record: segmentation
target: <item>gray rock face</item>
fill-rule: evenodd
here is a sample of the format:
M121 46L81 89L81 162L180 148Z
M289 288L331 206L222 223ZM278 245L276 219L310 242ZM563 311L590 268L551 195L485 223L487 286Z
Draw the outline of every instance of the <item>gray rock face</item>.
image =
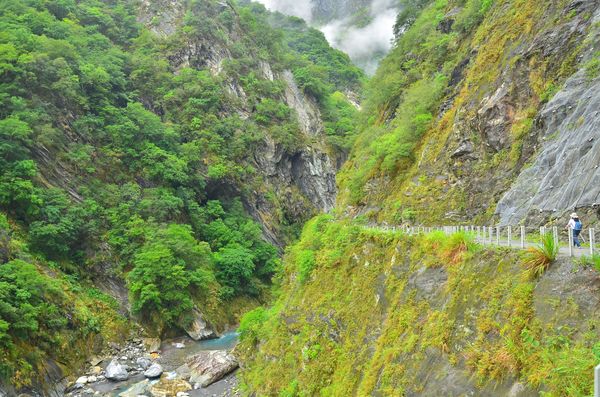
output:
M105 376L107 380L118 381L123 381L128 379L129 375L127 369L122 365L114 358L107 367Z
M200 340L207 339L215 337L215 333L207 324L204 320L202 314L196 308L194 311L194 320L187 326L185 328L186 333L194 340Z
M323 123L322 123L320 110L314 100L306 96L300 89L295 82L294 77L291 71L287 70L282 73L282 79L286 82L285 97L288 106L296 111L301 128L304 133L309 136L320 135L323 131Z
M267 134L263 143L248 158L248 163L265 177L266 189L249 193L243 200L245 208L255 220L262 224L265 238L278 245L282 244L278 214L283 212L290 221L307 219L319 211L328 211L334 207L336 192L335 176L341 160L332 155L325 141L324 126L318 103L299 88L291 71L274 69L268 62L259 61L258 75L261 79L282 82L283 90L279 98L296 114L301 134L301 139L306 145L290 148L273 142L273 138ZM233 58L231 46L245 35L244 29L235 23L228 27L222 27L228 33L223 37L209 33L194 37L171 54L169 60L175 70L187 67L206 70L223 78L225 91L238 100L235 106L227 111L236 114L243 120L251 117L254 106L237 77L229 75L222 65ZM174 0L142 0L138 20L155 33L162 36L169 36L176 32L184 17L186 8L185 2ZM351 14L363 5L370 5L374 0L347 0L349 8L337 8ZM202 319L192 326L189 333L195 339L203 339L213 336L202 331ZM210 16L218 15L222 7L229 7L227 2L218 3L206 2L206 13ZM330 1L317 1L314 6L321 9L335 10L338 4ZM273 191L280 200L274 202L265 196L264 191Z
M204 351L187 359L187 364L190 369L190 383L194 384L198 384L202 387L205 387L221 379L226 375L237 369L239 365L237 360L233 355L226 351L220 350L216 351Z
M156 378L161 376L163 372L163 369L161 365L157 363L154 363L144 372L144 376L148 378Z
M558 216L578 208L595 206L600 200L600 77L591 78L583 68L566 81L564 88L556 94L542 110L539 117L541 129L542 148L532 165L520 174L509 191L505 194L498 204L497 211L502 224L513 224L534 213L552 214ZM590 57L600 41L596 36L597 32L592 32L591 37L596 39L587 53ZM596 11L592 25L600 21L600 11Z

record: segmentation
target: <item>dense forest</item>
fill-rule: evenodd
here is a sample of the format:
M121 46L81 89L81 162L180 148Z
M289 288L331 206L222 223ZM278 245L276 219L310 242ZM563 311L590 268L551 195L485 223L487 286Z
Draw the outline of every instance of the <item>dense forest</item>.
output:
M263 238L263 225L250 217L244 205L253 190L264 190L264 196L278 200L250 158L267 138L290 153L316 139L301 132L296 114L283 100L285 83L277 76L290 69L299 87L319 105L325 125L325 150L342 155L353 142L355 109L344 93L359 91L363 76L344 54L331 49L320 32L307 27L302 20L272 15L259 5L226 5L211 1L191 1L179 17L174 34L160 35L152 30L163 18L155 15L146 25L138 22L140 10L137 3L124 0L36 0L0 1L0 353L0 377L19 387L39 375L46 357L67 363L73 355L80 361L98 341L117 340L128 328L127 305L136 319L156 334L186 325L196 304L215 325L229 321L224 312L241 310L245 299L260 301L268 297L271 278L280 265L278 248ZM220 74L195 60L181 61L181 54L193 42L208 42L226 49L229 55L222 60ZM292 237L302 219L292 219L278 205L274 219L281 242ZM130 302L118 302L98 281L109 278L126 282ZM276 78L264 76L265 64ZM270 28L270 19L280 27Z

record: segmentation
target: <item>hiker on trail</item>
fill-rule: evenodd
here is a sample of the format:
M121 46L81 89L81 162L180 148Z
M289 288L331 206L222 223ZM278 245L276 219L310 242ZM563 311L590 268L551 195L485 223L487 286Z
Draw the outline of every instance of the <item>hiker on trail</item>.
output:
M573 212L570 216L571 219L569 221L567 227L566 225L566 229L572 229L573 231L573 244L580 249L581 245L579 240L579 236L582 230L582 224L577 214Z

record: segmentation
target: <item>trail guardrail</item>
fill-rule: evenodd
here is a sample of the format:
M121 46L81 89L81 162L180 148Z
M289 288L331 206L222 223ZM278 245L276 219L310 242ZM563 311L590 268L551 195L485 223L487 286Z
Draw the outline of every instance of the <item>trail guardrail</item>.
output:
M541 237L551 233L557 246L559 247L559 254L570 257L577 256L581 256L587 253L591 256L595 254L597 250L595 228L589 228L582 230L578 237L581 244L581 248L575 247L574 242L573 229L562 230L555 226L544 226L532 228L521 225L517 226L503 226L493 225L477 226L473 225L469 226L460 225L444 226L434 226L430 227L422 226L411 226L405 225L401 226L379 225L378 227L386 230L399 231L409 234L414 234L429 233L435 231L441 231L447 234L451 234L459 232L466 232L474 234L480 244L501 246L518 249L525 249L529 247L535 246L540 242Z

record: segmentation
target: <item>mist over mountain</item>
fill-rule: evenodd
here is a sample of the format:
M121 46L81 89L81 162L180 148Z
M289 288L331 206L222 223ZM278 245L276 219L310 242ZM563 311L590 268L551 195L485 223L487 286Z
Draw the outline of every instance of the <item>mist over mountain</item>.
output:
M290 0L257 0L269 9L302 18L321 30L333 46L349 54L353 61L369 74L374 74L379 62L390 49L393 36L393 27L400 8L397 0L313 0L306 2L301 2Z

